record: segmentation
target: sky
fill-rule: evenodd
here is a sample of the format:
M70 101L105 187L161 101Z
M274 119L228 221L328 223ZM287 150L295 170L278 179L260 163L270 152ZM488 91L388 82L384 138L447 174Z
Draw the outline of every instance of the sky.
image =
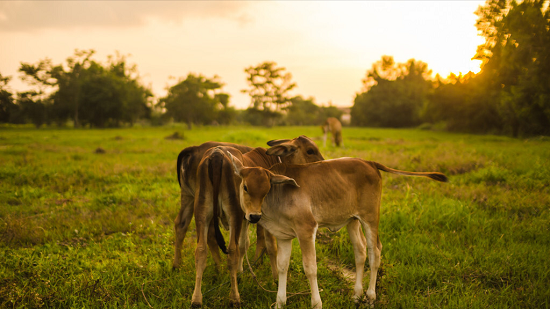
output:
M190 73L201 74L209 78L216 76L225 84L222 90L231 95L230 105L245 109L250 103L250 97L240 91L247 88L245 68L267 61L273 61L290 73L297 86L291 94L314 98L318 105L352 106L355 95L362 91L362 81L373 64L384 55L393 56L396 62L405 62L412 58L425 62L432 71L446 77L451 73L480 72L480 62L472 59L478 46L484 43L475 26L477 16L473 13L484 1L75 1L1 1L0 2L0 74L13 77L10 83L11 91L22 91L29 88L20 78L18 71L21 62L34 64L48 57L56 64L63 64L77 49L96 50L95 60L106 61L108 56L118 53L128 56L128 62L136 65L143 84L150 87L156 97L165 96L168 88Z

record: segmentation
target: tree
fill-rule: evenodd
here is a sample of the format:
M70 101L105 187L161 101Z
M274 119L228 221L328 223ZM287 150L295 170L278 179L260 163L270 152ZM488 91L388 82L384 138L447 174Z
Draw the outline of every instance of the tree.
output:
M422 110L427 103L427 97L432 88L430 77L431 73L426 63L412 59L404 63L395 63L392 56L383 56L381 60L373 64L366 77L363 81L364 88L362 93L357 94L351 111L352 125L387 127L408 127L417 125L421 123Z
M189 73L185 80L181 80L175 85L169 88L167 96L160 99L160 105L166 109L166 115L173 118L175 121L186 122L190 130L193 123L198 124L209 124L218 119L218 113L223 110L222 121L225 123L230 122L231 113L231 108L228 107L229 95L220 91L223 85L219 80L219 76L215 76L210 79L200 75Z
M289 125L322 125L327 118L330 117L340 118L343 113L336 107L329 104L329 106L319 106L315 104L315 99L312 97L305 99L299 95L291 98L291 105L285 107L286 112L285 123Z
M76 50L74 56L67 58L66 65L55 65L47 58L35 64L21 63L20 71L23 75L23 79L38 88L33 96L36 100L50 104L46 110L50 110L51 117L61 125L72 117L75 127L85 124L98 127L109 126L118 126L122 123L128 123L132 125L138 118L150 115L151 108L149 102L152 93L146 88L140 85L136 68L127 66L125 57L118 54L116 58L109 56L107 66L91 59L96 51L90 50L84 51Z
M286 107L287 112L286 119L286 123L290 125L315 125L319 123L319 114L320 108L314 102L314 98L311 97L305 100L302 96L296 96L291 99L292 104Z
M476 25L481 33L486 39L485 44L479 46L475 58L483 61L482 70L479 75L480 83L485 90L486 95L483 100L490 103L501 117L505 132L514 135L550 134L550 62L550 11L546 1L536 0L527 0L520 2L504 0L489 0L485 5L480 7L476 13L479 17Z
M11 80L11 76L7 76L5 77L0 74L0 123L5 123L10 122L10 117L14 114L17 107L14 103L12 91L8 88L8 84Z
M289 91L296 87L295 83L291 82L292 75L289 73L284 73L285 67L276 67L276 62L264 62L255 67L249 67L244 70L248 74L247 81L249 89L240 90L244 93L248 93L251 98L251 104L250 108L260 112L255 114L261 115L263 123L267 125L273 125L275 118L281 118L280 110L292 103L288 93Z

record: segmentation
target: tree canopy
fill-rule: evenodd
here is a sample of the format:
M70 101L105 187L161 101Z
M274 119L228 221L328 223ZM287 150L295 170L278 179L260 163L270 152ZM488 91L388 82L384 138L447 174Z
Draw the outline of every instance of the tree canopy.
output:
M383 127L408 127L417 125L421 123L421 113L431 87L431 82L427 79L431 73L426 63L412 59L405 63L396 63L392 56L383 56L381 60L373 64L371 69L367 71L367 75L363 82L364 92L357 94L351 111L352 125Z
M218 76L211 78L207 78L202 75L198 75L191 73L184 80L182 79L175 85L169 88L167 96L160 99L160 106L166 109L166 116L172 118L176 121L188 123L187 124L190 129L193 124L211 124L215 122L225 124L229 123L233 118L235 113L233 109L228 105L230 96L226 93L220 92L223 85Z
M83 124L95 127L118 126L124 123L132 124L141 117L149 117L151 110L149 99L152 95L151 91L140 84L138 74L135 66L128 66L124 56L109 57L106 66L92 59L95 52L91 50L82 51L76 50L74 56L67 58L66 65L61 64L55 65L47 58L35 64L22 63L19 70L23 75L23 79L37 88L31 93L27 93L25 98L43 106L39 109L44 110L43 117L46 122L53 121L61 124L72 118L75 128Z
M261 122L267 125L274 125L274 119L281 117L281 109L291 104L291 98L288 93L291 90L297 85L291 81L292 75L283 71L287 70L283 67L278 67L275 62L266 61L254 67L252 66L245 69L245 71L248 75L247 82L250 88L242 90L243 93L248 93L251 98L251 104L249 113L257 115L262 118Z

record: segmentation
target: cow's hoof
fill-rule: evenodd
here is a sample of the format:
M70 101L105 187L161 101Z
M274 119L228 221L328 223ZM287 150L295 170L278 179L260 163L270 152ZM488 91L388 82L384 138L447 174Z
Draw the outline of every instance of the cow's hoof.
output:
M191 307L194 308L198 308L202 307L202 303L194 302L192 302Z

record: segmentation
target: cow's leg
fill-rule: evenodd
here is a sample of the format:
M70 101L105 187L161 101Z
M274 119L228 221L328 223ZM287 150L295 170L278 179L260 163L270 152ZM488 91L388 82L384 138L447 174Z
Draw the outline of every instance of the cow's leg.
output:
M270 259L270 264L271 266L273 278L276 282L278 274L277 261L277 243L275 237L265 229L263 229L264 233L267 252Z
M299 233L298 238L299 242L302 253L303 263L304 270L309 282L311 291L311 302L312 308L318 309L322 308L322 302L320 297L317 279L317 265L316 261L315 240L317 228L315 228L309 233Z
M194 197L185 191L185 188L182 187L181 191L180 204L180 210L174 222L175 232L175 253L173 263L173 268L177 268L181 263L181 259L182 247L185 236L193 216L194 210Z
M247 253L249 247L249 243L248 230L249 222L246 220L242 220L242 221L239 240L239 252L238 271L241 272L243 271L243 266L245 254Z
M217 267L221 266L222 259L221 259L219 247L216 240L215 235L215 228L214 224L219 224L213 220L212 219L209 225L209 229L207 241L208 246L212 255L212 257Z
M380 263L381 249L382 245L379 239L377 226L370 225L364 222L362 222L366 235L368 251L369 262L370 270L371 268L369 286L367 292L367 296L372 300L376 300L376 295L375 291L376 285L377 273Z
M254 259L254 261L258 260L261 256L264 250L266 250L266 242L265 238L264 229L261 225L257 224L256 227L256 233L257 237L256 248Z
M354 294L353 299L357 303L363 292L363 287L362 282L366 257L366 240L364 235L361 229L361 223L357 220L353 220L348 223L347 228L349 236L354 249L355 262L356 266L356 280L354 290Z
M242 217L238 216L233 216L230 219L230 235L228 251L228 261L230 273L231 288L230 297L230 301L233 306L240 306L240 297L238 289L237 277L237 273L239 269L240 256L239 251L239 237L241 237Z
M323 136L323 147L326 147L326 142L328 131L327 133L328 129L324 127L323 128L324 133Z
M208 228L209 224L206 222L209 222L211 217L207 220L205 216L200 215L195 217L197 236L197 246L195 252L195 259L196 275L195 288L192 297L192 307L198 307L202 306L202 295L201 288L202 278L204 271L206 267L207 257L207 246Z
M278 290L276 304L276 308L282 308L286 303L286 294L287 276L290 259L292 247L292 239L277 239L278 250L277 253L277 261L279 278L278 285Z

